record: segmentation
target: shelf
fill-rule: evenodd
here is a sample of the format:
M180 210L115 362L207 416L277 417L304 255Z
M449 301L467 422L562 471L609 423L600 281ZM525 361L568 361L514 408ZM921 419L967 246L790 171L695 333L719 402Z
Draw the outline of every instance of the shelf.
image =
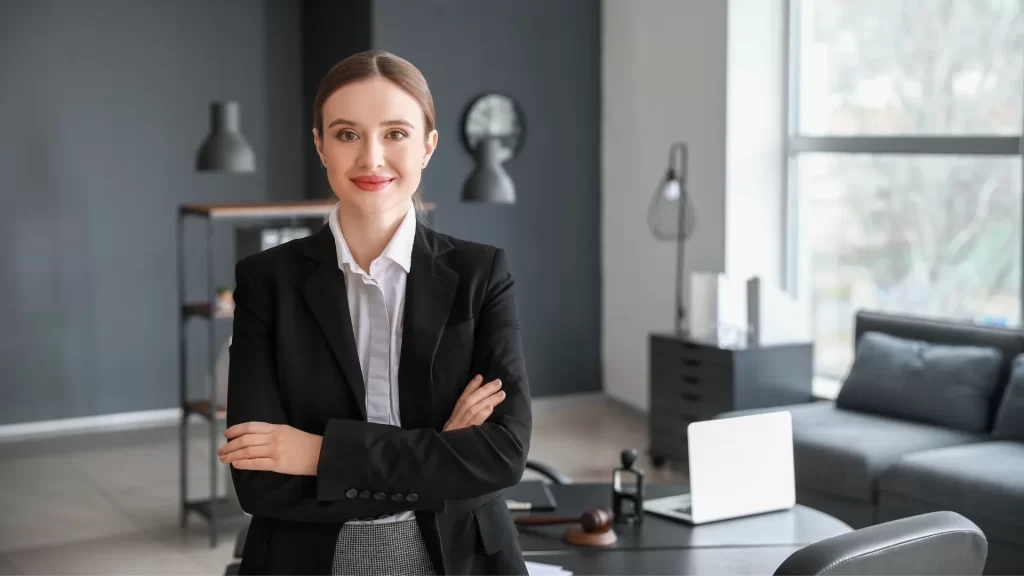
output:
M194 400L192 401L186 402L185 408L188 413L195 413L204 417L208 420L212 418L209 400ZM215 418L221 420L226 419L226 408L217 408Z
M184 204L179 207L179 214L184 215L194 215L217 220L230 219L249 219L315 217L325 217L336 204L335 199L320 201L307 201L252 203L191 204ZM434 203L425 203L425 208L428 212L436 208Z
M188 501L185 505L186 510L195 512L209 520L211 516L211 508L213 508L218 522L231 523L241 522L247 519L248 515L243 511L238 503L236 498L232 497L228 498L217 498L211 505L211 499L196 500Z
M183 306L183 313L186 318L193 316L197 316L209 319L211 316L211 305L206 302L194 302L192 303L188 303ZM232 319L234 314L222 312L218 310L215 314L214 319Z

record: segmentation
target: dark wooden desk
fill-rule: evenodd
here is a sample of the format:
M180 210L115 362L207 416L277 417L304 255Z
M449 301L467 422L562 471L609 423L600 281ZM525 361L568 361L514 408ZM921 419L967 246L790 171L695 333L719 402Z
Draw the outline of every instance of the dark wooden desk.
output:
M585 548L568 545L561 539L566 526L518 526L521 548L527 561L560 565L578 574L652 574L771 573L789 554L808 544L851 531L848 525L824 513L799 505L790 510L695 526L647 514L638 526L616 525L617 544L604 548ZM549 486L558 503L558 509L548 515L576 515L593 506L611 506L610 484L572 484ZM647 499L686 493L684 486L645 485Z

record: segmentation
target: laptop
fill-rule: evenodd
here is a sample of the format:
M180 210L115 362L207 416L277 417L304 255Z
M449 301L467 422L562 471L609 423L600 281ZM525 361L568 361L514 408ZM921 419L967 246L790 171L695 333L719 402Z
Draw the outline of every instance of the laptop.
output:
M700 524L789 509L795 505L795 487L791 414L787 411L766 413L690 423L687 432L690 487L690 494L654 499L644 502L643 508L646 512L692 524Z

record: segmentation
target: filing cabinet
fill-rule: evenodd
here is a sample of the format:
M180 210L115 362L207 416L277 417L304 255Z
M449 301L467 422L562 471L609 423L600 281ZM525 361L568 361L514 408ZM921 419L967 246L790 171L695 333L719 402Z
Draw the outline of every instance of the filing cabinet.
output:
M669 463L685 468L687 461L687 427L690 423L710 419L727 411L783 406L813 401L812 389L813 371L813 343L803 343L735 348L725 348L709 342L663 334L651 334L649 344L649 452L656 467Z

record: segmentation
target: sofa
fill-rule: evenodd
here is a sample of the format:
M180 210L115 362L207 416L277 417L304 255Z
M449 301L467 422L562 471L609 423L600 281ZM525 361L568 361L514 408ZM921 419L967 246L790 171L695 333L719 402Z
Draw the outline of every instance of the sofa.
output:
M1024 573L1024 330L1012 329L862 311L855 318L855 360L836 400L720 414L717 418L787 409L792 414L797 502L830 514L856 528L936 511L954 511L970 519L982 529L990 542L986 574Z

